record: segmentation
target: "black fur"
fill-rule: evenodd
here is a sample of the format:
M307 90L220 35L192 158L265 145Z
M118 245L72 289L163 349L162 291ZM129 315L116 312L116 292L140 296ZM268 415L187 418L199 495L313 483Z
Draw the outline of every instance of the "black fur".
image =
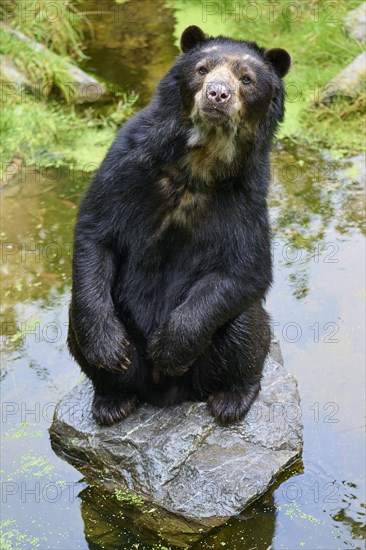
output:
M269 322L261 303L272 281L269 230L266 199L269 176L269 155L272 138L284 112L284 92L278 69L265 56L265 50L250 42L241 42L222 37L209 38L192 26L184 36L185 51L162 80L151 103L122 127L82 202L75 230L72 295L68 343L71 353L95 386L93 413L99 424L110 424L126 416L141 400L161 405L178 403L186 399L208 400L209 409L219 421L225 423L242 418L258 393L264 361L268 352L270 337ZM190 117L201 77L196 76L197 64L204 56L210 68L218 65L225 58L238 57L238 88L233 93L245 107L234 142L235 154L230 162L212 159L205 166L205 155L216 132L215 122L208 128L203 145L188 145L194 126ZM247 92L239 79L242 58L246 53L253 61L256 86ZM218 123L223 133L232 131L230 117L224 114ZM192 154L196 156L206 178L192 169ZM202 50L208 46L219 47L206 55Z

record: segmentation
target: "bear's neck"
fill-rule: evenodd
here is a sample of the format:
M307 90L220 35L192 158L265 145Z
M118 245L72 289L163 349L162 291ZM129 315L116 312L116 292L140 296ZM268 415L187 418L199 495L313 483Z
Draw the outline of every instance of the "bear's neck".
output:
M222 125L212 125L208 126L203 124L191 126L187 131L185 153L182 159L182 164L194 179L200 180L207 184L211 184L218 180L225 180L240 175L248 164L250 156L254 158L255 142L253 129L245 126L239 127L230 124Z
M236 184L250 185L253 178L264 180L267 176L268 170L271 141L268 137L268 132L263 132L260 127L255 129L242 126L236 130L225 126L212 126L209 130L182 120L178 113L174 113L168 118L160 119L158 124L155 117L148 117L155 122L151 127L144 145L145 155L153 165L158 166L164 165L168 169L178 170L185 180L190 180L193 186L212 186L230 181ZM266 139L261 138L265 135Z

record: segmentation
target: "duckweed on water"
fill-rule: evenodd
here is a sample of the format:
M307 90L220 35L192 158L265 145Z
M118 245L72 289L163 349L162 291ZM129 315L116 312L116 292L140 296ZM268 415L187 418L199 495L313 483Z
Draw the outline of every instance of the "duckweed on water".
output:
M297 519L304 520L313 524L321 525L325 525L326 523L325 521L321 521L311 515L307 514L301 510L297 502L294 501L290 504L285 504L282 506L277 506L278 510L284 509L284 515L289 516L292 520Z
M50 475L54 469L54 467L47 458L41 456L37 456L33 454L30 450L27 454L22 456L21 461L21 472L25 477L29 476L34 477L45 477Z
M29 550L39 548L41 547L41 538L35 537L30 536L23 534L17 529L15 520L7 520L0 523L0 546L1 550L11 550L23 548Z
M144 505L145 503L143 499L138 495L134 493L127 491L128 490L115 489L114 493L116 498L119 502L135 504L133 505L140 507Z
M27 422L22 422L19 428L15 427L10 429L5 432L3 437L6 439L17 440L27 437L28 438L40 438L45 436L41 431L31 431L27 428L31 425Z

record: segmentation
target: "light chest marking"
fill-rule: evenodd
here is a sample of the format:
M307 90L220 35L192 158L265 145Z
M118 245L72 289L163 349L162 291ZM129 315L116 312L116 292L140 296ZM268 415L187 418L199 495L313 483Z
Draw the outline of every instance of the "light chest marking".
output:
M159 185L162 197L164 214L162 222L155 238L160 238L169 227L174 225L189 230L194 229L195 224L198 219L203 216L208 204L208 195L201 191L194 189L188 189L186 185L175 181L169 177L164 177L159 181Z

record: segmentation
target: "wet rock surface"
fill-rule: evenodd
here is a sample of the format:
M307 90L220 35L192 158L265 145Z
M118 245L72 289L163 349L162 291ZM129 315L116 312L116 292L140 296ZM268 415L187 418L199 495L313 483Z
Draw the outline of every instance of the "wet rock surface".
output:
M300 403L296 380L272 357L282 360L278 346L274 344L271 356L266 363L261 392L245 419L238 424L227 427L218 426L208 412L205 403L189 403L162 409L143 404L125 420L111 427L99 427L91 416L92 387L87 379L75 388L58 404L50 432L53 446L57 453L80 469L86 476L114 492L127 489L160 509L158 515L144 514L147 521L162 532L176 530L180 521L186 532L212 527L241 512L246 506L265 492L283 470L300 456L302 447L302 428ZM168 528L174 517L174 529Z

